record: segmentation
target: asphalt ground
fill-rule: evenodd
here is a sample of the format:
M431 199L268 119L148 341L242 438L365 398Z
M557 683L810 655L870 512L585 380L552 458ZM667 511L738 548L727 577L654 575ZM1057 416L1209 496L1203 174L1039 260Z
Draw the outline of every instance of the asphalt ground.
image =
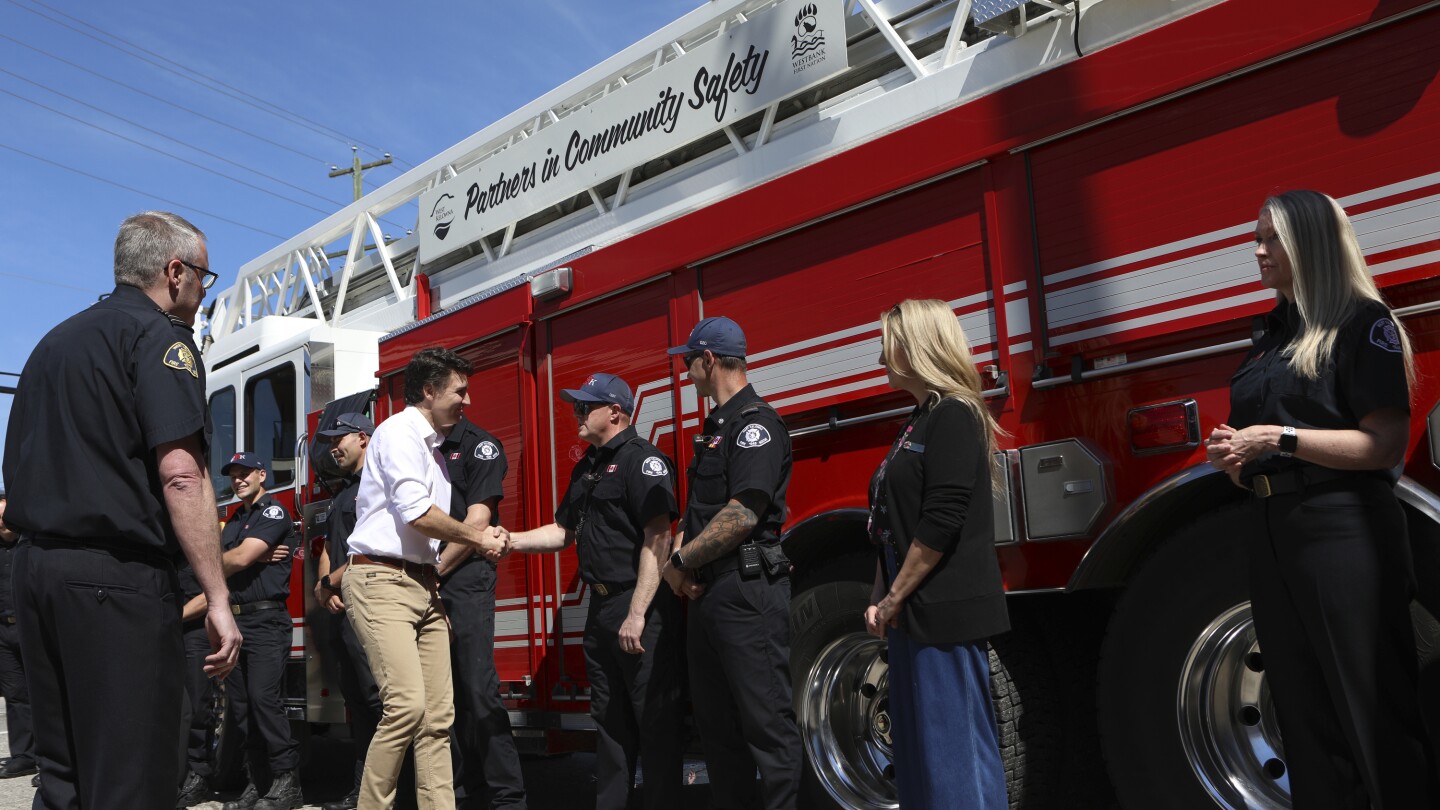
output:
M578 753L552 757L522 756L522 767L528 794L528 806L534 810L576 810L595 806L594 754ZM310 739L309 758L302 770L302 780L307 810L317 810L323 802L333 801L343 796L350 787L352 746L348 740L316 736ZM35 791L29 777L0 780L0 810L30 810ZM684 788L684 808L703 808L708 806L708 786L705 782L703 762L686 760L687 780L695 782ZM8 756L8 735L3 732L4 724L0 721L0 749ZM215 801L197 805L200 810L221 810L221 801ZM3 717L3 701L0 701L0 717Z

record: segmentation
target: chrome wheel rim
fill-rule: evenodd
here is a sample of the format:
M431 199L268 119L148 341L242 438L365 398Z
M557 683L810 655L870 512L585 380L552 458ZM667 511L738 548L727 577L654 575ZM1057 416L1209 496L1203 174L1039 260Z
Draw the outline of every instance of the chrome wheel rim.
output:
M1288 810L1291 806L1288 774L1276 716L1264 675L1264 665L1248 601L1223 612L1199 634L1182 668L1177 705L1180 734L1189 764L1208 793L1221 807L1263 810Z
M892 720L888 705L888 664L884 656L886 642L864 633L852 633L835 640L822 650L809 672L798 705L798 719L804 736L806 756L820 783L835 801L846 808L898 808L898 801L893 776Z

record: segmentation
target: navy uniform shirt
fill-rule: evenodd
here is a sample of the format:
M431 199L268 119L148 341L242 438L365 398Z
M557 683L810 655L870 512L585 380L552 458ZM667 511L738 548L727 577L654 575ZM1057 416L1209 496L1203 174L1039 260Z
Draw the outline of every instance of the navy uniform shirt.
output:
M4 457L4 478L10 490L6 522L21 532L91 545L160 551L173 556L180 552L162 495L155 448L196 435L203 455L208 449L210 430L205 394L205 371L194 343L192 327L164 313L138 288L119 284L109 296L49 331L26 362L11 411Z
M348 556L348 539L355 527L357 519L356 502L360 480L358 475L348 481L347 485L332 497L326 521L326 539L331 571L346 563Z
M245 538L256 538L263 540L271 549L283 543L295 549L291 536L294 530L289 513L267 492L248 510L243 503L238 505L222 532L222 549L227 552L240 545ZM284 601L288 598L292 556L284 560L270 563L260 561L226 578L233 604L244 604L261 601Z
M183 599L182 605L202 593L203 589L200 585L192 567L187 560L179 567L177 572L180 589Z
M693 541L716 514L736 495L749 490L764 492L769 499L749 539L765 543L778 542L785 515L785 499L792 468L791 444L787 428L777 413L759 398L752 386L748 385L727 402L710 413L704 424L705 434L694 438L694 456L687 473L689 482L688 500L683 525L686 543Z
M589 584L599 583L611 586L632 584L636 581L640 554L644 544L644 526L661 514L671 521L678 514L673 467L669 459L653 445L640 438L633 427L627 427L600 448L590 447L575 467L565 494L555 513L556 523L563 528L576 531L576 546L581 578Z
M445 460L451 483L451 501L449 515L456 520L463 522L469 506L493 499L503 499L503 482L508 470L508 464L502 444L491 434L463 416L438 448ZM461 569L478 560L494 566L478 554L472 554L461 563ZM498 502L492 512L489 525L500 525ZM447 578L455 575L457 569L451 571Z
M1291 426L1301 429L1357 429L1362 419L1378 409L1393 407L1409 412L1409 390L1396 322L1384 304L1364 300L1336 338L1331 359L1313 380L1300 376L1290 367L1290 359L1283 351L1296 339L1301 322L1296 304L1282 301L1264 318L1265 330L1231 380L1231 412L1228 424L1237 429L1259 424ZM1246 482L1254 476L1308 465L1303 460L1272 455L1245 464L1240 478ZM1397 481L1398 470L1376 472Z

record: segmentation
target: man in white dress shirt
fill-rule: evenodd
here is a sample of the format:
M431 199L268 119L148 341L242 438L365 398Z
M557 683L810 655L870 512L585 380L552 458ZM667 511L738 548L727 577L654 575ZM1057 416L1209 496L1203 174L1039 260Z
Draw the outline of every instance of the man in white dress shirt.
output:
M404 386L406 408L380 424L370 440L357 498L357 523L348 543L349 565L342 582L342 593L352 626L364 647L385 708L366 755L358 810L388 810L395 805L396 784L407 749L414 745L417 799L421 810L454 810L454 801L449 732L454 719L448 625L437 589L436 566L440 541L470 545L496 560L508 549L504 530L469 526L450 518L451 486L438 448L446 432L458 422L466 405L470 364L451 350L432 348L418 351L406 368Z

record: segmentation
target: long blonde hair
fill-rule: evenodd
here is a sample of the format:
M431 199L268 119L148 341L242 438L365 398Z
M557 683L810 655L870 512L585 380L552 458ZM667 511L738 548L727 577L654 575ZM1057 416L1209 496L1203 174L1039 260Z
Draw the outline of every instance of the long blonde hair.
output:
M1005 434L994 419L984 400L981 377L972 357L968 343L954 313L945 302L937 299L906 299L881 314L882 352L887 366L896 370L897 349L903 351L910 369L906 376L921 380L933 399L953 398L967 405L984 426L987 451L993 454L997 449L996 436Z
M1332 356L1339 331L1349 322L1364 299L1385 305L1367 266L1350 219L1336 200L1317 191L1295 190L1266 198L1260 213L1269 215L1277 236L1290 261L1292 272L1292 290L1302 321L1298 336L1285 350L1293 370L1302 377L1316 380ZM1402 349L1407 379L1413 386L1415 372L1411 343L1405 328L1394 318Z

